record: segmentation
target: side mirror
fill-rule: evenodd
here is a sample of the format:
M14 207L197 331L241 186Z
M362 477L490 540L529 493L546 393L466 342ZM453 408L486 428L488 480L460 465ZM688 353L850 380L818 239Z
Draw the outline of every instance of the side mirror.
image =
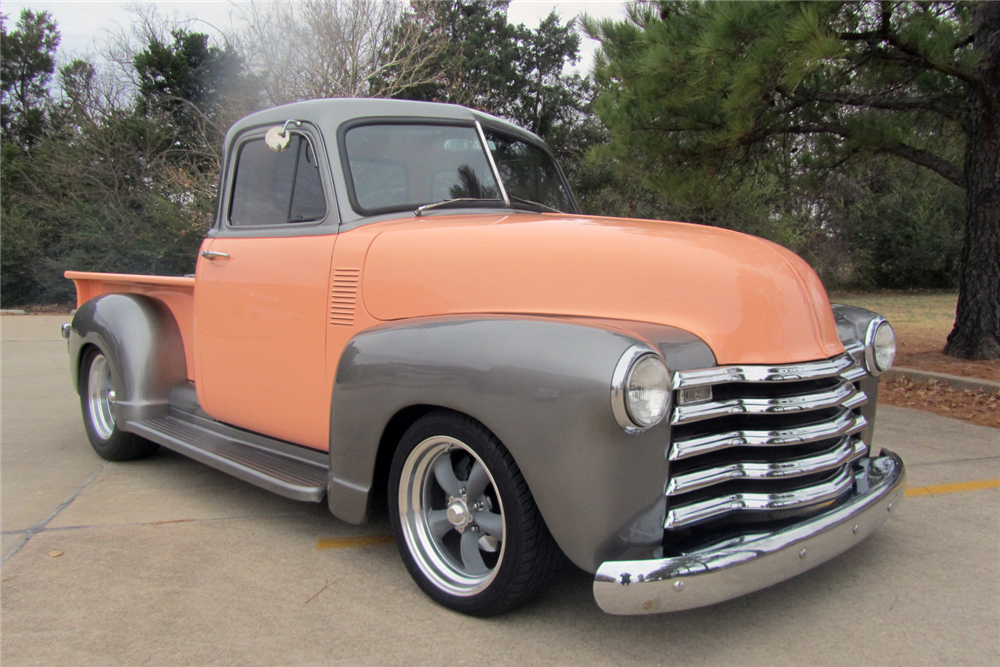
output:
M265 142L270 149L275 152L284 152L288 147L291 136L287 129L290 124L294 124L296 127L301 126L302 122L289 119L281 127L275 126L268 129L265 135Z

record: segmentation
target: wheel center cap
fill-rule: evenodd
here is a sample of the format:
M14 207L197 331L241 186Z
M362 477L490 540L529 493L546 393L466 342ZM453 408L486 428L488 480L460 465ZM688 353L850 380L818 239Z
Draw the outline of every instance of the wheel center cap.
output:
M463 527L471 522L471 515L467 506L461 499L452 499L447 508L447 517L450 523L457 527Z

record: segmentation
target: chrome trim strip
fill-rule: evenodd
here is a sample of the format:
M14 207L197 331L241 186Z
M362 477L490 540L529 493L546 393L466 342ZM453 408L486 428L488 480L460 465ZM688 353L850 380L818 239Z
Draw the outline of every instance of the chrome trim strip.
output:
M505 207L510 208L511 204L502 180L501 175L489 148L487 139L484 131L479 121L477 119L475 126L481 142L484 151L487 157L500 191Z
M732 480L765 480L793 478L841 467L858 457L854 439L850 437L843 437L833 448L815 455L770 462L735 462L720 466L675 475L669 480L665 492L667 496L674 496L701 489ZM866 449L862 444L862 453Z
M846 352L855 360L855 366L840 375L846 379L855 380L865 377L867 374L865 363L865 356L866 348L863 342L859 341L846 346Z
M668 510L664 524L664 529L675 529L737 511L769 511L802 508L836 499L853 485L854 479L849 466L845 465L836 475L829 480L805 488L775 493L737 493L688 504Z
M833 510L777 532L756 532L673 558L605 562L598 568L593 587L595 599L603 611L613 614L652 614L702 607L738 597L788 579L823 563L851 548L878 528L898 506L905 489L905 469L899 457L884 449L885 456L875 459L856 475L858 494Z
M856 361L850 353L846 352L833 358L821 361L774 366L751 365L728 366L697 370L679 371L674 374L673 389L733 382L786 382L826 378L840 375L856 366Z
M860 438L855 438L853 441L854 452L851 461L853 462L866 456L869 454L869 446Z
M841 374L841 377L848 380L853 381L859 380L868 374L862 366L856 366L850 369L849 369Z
M738 414L776 414L807 411L839 406L853 408L867 403L867 397L850 382L844 381L830 390L780 398L742 398L708 402L686 406L676 406L671 419L672 424L681 424L694 422L725 415Z
M702 454L737 446L782 446L809 443L836 437L854 434L864 429L868 423L863 416L854 414L845 408L839 415L832 420L801 427L769 431L761 430L742 430L682 439L677 439L671 446L668 457L671 462Z

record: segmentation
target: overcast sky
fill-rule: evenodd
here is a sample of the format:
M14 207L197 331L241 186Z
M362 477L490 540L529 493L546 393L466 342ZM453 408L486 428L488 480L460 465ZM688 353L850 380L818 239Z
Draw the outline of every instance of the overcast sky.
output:
M8 18L8 31L14 25L23 7L37 11L48 11L54 18L62 35L58 53L60 63L94 52L108 30L130 23L130 14L125 8L126 2L107 0L3 0L2 11ZM512 0L507 19L514 24L522 23L533 28L554 9L565 21L583 13L600 18L621 18L625 2L613 0L584 0L557 2L550 0ZM164 14L196 19L191 29L212 33L213 27L226 28L230 26L230 15L236 3L225 0L159 0L141 4L154 4L161 8ZM597 43L584 37L581 50L582 60L580 69L588 72Z

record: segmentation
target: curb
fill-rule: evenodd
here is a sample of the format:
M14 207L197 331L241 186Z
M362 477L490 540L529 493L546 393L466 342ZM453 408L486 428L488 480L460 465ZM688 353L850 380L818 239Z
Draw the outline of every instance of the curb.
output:
M901 377L915 381L928 382L932 381L947 385L960 390L983 391L991 393L1000 393L1000 382L980 379L969 378L941 373L899 367L890 369L883 374L887 377Z
M0 315L25 315L28 313L24 310L12 309L0 309Z

